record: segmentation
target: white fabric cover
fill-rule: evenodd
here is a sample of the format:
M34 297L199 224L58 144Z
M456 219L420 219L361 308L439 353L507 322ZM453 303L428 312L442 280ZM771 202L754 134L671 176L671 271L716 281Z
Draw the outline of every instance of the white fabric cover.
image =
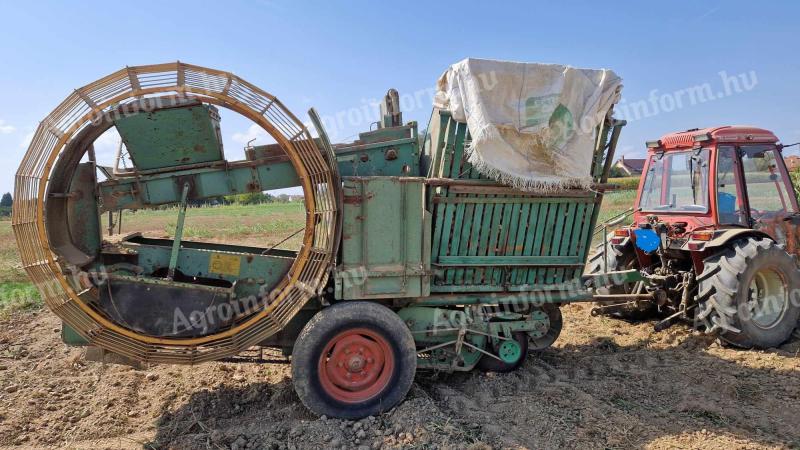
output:
M611 70L579 69L561 65L511 62L469 58L451 66L438 80L434 106L450 111L454 120L467 123L472 140L467 150L468 160L481 174L524 190L545 190L572 187L588 188L591 183L590 169L595 139L595 128L604 118L609 108L620 99L621 79Z

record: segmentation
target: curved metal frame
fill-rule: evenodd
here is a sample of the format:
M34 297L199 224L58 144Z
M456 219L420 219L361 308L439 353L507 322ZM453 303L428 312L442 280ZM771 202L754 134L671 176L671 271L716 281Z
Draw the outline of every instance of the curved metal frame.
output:
M127 67L81 88L69 96L41 122L16 174L12 224L24 268L51 310L91 343L112 352L145 362L193 364L233 355L264 340L284 327L303 305L326 285L331 261L334 255L338 221L337 194L341 189L324 154L318 149L308 130L278 99L230 73L177 62L167 64ZM82 274L60 261L49 246L44 219L47 184L54 164L71 138L95 119L130 102L145 98L174 94L185 95L235 111L257 123L279 143L290 159L302 183L306 209L306 227L301 250L286 276L271 292L267 303L262 302L258 312L230 329L213 335L188 339L170 339L147 336L119 326L88 305L84 299L92 288L81 282Z

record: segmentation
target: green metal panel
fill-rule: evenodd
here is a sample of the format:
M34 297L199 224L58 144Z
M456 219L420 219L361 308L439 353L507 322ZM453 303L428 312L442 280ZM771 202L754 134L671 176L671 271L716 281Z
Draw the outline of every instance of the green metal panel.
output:
M422 280L427 276L426 263L428 256L423 253L423 243L428 239L423 231L424 217L424 179L408 177L343 177L344 202L341 264L336 269L336 295L342 299L415 297L423 294Z
M70 186L70 197L66 199L67 227L73 242L80 251L93 258L97 256L101 247L101 240L100 221L96 197L94 192L95 174L95 163L88 162L78 164Z
M221 280L229 283L238 282L237 287L255 292L243 292L237 288L237 294L255 294L261 285L273 286L286 274L294 261L295 253L281 250L272 250L267 255L262 254L263 249L251 247L183 241L176 262L176 270L187 276ZM135 252L137 256L137 265L142 273L149 274L169 267L173 241L169 239L159 239L138 237L123 241L125 247ZM242 283L242 280L251 280L253 283Z
M524 256L524 247L525 239L528 234L528 229L530 217L531 204L524 204L520 206L519 219L517 222L515 237L513 243L513 256ZM519 276L520 268L512 268L507 276L509 276L508 283L511 284L516 284Z
M194 106L164 109L123 116L114 122L130 157L138 170L146 170L223 160L222 145L219 128L219 114L215 107L208 105L197 105Z
M232 162L214 161L173 171L145 170L140 168L137 177L125 177L100 183L99 188L104 210L136 209L179 202L183 183L188 181L191 186L189 199L194 200L241 193L254 192L299 186L300 181L292 165L281 148L275 144L250 148L246 151L249 160ZM361 135L363 139L349 145L339 146L335 149L340 173L344 176L419 176L419 151L416 122L392 129L383 129Z
M584 262L575 256L516 256L494 255L492 256L443 256L438 259L438 264L442 265L459 266L537 266L552 267L559 266L582 265Z
M432 293L465 292L539 291L563 289L564 283L573 282L580 277L588 248L587 226L594 222L600 194L590 191L577 191L558 196L500 193L490 189L482 191L481 185L497 183L480 175L466 160L464 152L469 142L469 133L464 124L455 123L447 111L435 111L431 121L430 139L426 140L425 155L430 158L431 177L482 181L470 183L475 189L455 189L446 184L431 188L428 195L433 220L432 265L435 269ZM601 154L606 152L614 135L601 130L596 149ZM599 163L596 158L591 169L593 173Z
M524 242L522 251L522 255L530 255L532 251L536 234L535 233L541 208L541 204L530 204L531 209L529 213L527 225L527 230L524 238ZM518 268L513 283L518 285L526 283L529 269Z
M569 247L569 243L573 230L573 226L577 209L576 203L572 203L567 206L565 220L563 227L562 234L559 240L558 256L569 256L571 250ZM556 268L553 274L554 278L550 281L554 283L560 280L565 280L565 268Z
M79 334L71 327L65 323L62 322L61 334L61 338L64 343L69 346L87 346L91 343L88 340Z

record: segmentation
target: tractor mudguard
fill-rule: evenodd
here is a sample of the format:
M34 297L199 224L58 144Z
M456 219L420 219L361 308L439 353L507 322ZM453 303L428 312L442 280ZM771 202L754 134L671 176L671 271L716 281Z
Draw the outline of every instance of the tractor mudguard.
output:
M731 229L717 230L713 238L704 245L703 249L705 250L724 246L736 239L747 237L766 238L766 239L775 240L770 236L762 231L746 228L735 228Z

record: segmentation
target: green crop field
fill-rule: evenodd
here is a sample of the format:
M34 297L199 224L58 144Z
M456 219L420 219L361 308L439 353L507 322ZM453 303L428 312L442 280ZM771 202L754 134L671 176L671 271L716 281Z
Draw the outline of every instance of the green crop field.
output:
M300 202L286 203L268 203L257 205L227 205L189 208L183 238L210 242L231 243L262 247L271 247L280 243L276 248L297 249L302 241L302 232L281 243L281 241L304 227L305 213L304 205ZM29 283L18 257L16 245L9 218L4 218L0 223L0 317L13 311L37 307L41 303L34 287ZM178 209L168 208L157 210L146 210L124 213L122 220L122 235L137 230L150 237L173 237ZM635 191L626 190L606 194L599 218L600 223L631 207L635 198ZM107 228L107 216L103 216L103 228Z

